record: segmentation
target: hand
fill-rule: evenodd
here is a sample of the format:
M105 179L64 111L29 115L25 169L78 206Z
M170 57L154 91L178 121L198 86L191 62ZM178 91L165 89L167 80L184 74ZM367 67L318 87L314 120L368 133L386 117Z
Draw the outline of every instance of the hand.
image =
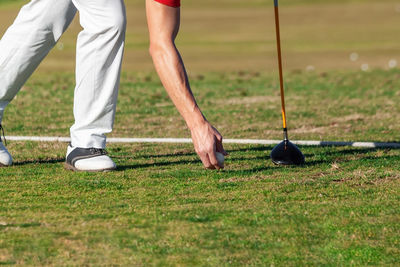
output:
M229 154L224 150L222 142L223 138L219 132L210 124L211 123L206 122L202 124L195 127L191 129L191 133L194 146L196 152L199 156L205 168L210 169L221 169L224 167L219 165L216 157L215 152L220 152L225 156Z

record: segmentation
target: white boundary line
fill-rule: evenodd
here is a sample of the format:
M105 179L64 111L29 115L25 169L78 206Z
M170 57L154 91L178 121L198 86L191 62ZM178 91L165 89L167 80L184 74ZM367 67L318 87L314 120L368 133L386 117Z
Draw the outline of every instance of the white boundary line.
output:
M400 148L400 143L369 142L346 142L324 141L292 141L294 144L306 146L349 146L353 147L376 148ZM107 143L192 143L192 140L189 138L107 138ZM17 141L26 141L49 142L70 142L70 138L66 137L57 137L35 136L6 136L6 140ZM274 145L283 141L281 140L268 140L246 139L224 139L224 143L229 144L247 144L270 145Z

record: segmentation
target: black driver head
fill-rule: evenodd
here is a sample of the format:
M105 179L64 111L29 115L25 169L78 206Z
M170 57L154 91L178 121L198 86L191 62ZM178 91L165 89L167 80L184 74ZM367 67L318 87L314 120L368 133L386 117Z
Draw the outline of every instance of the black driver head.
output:
M305 163L305 158L299 148L288 140L284 140L276 146L273 149L270 156L273 162L274 163L278 165L301 165Z

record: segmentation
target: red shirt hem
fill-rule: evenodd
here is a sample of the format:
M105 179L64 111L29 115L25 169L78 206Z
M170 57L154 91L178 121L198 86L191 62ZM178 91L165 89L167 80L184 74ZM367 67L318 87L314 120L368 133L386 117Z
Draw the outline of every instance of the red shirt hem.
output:
M173 7L180 7L180 0L154 0L162 4Z

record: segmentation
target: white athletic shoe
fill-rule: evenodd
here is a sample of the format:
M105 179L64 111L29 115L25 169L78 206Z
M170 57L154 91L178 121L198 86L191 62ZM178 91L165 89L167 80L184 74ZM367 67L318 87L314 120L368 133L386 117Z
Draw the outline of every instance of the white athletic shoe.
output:
M9 153L7 149L3 144L0 135L0 167L6 167L12 165L12 157L10 153ZM4 138L4 130L1 124L0 125L0 130Z
M11 155L1 141L0 142L0 167L6 167L12 165L12 157Z
M116 165L113 161L107 154L106 149L90 148L86 148L72 147L70 144L67 149L65 168L70 170L77 171L101 172L114 170L116 169Z

